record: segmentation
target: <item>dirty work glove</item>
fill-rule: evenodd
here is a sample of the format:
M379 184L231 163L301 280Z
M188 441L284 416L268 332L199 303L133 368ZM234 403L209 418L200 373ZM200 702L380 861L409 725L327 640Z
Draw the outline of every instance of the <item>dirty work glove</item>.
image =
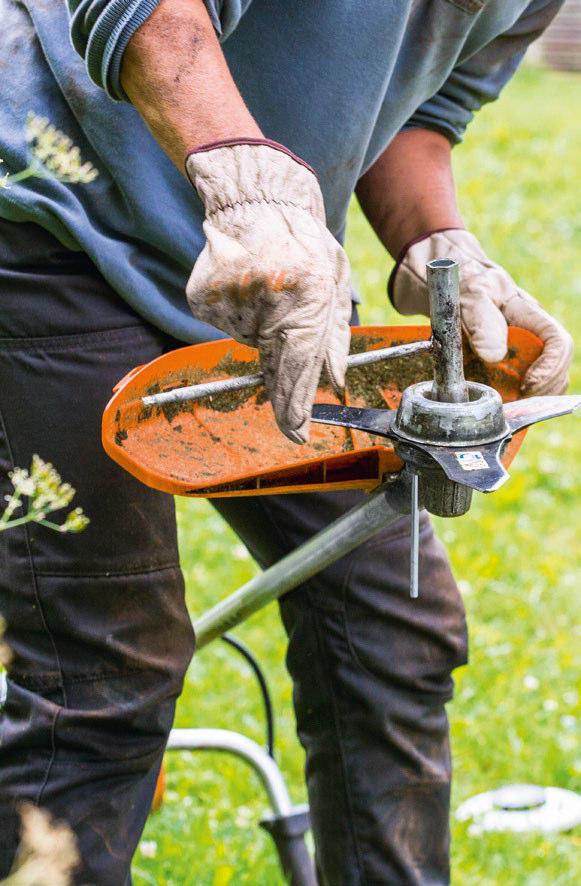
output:
M573 345L571 337L561 324L547 313L533 297L518 287L507 272L488 258L475 237L464 229L449 229L428 234L404 249L389 280L388 291L394 307L402 314L409 315L419 313L429 315L429 302L426 281L426 263L437 258L455 259L459 263L460 279L460 300L462 325L474 352L485 362L497 362L505 357L507 350L507 325L519 326L535 333L543 342L544 350L528 371L523 381L522 392L526 395L562 394L568 386L568 370L572 357Z
M204 205L206 217L204 227L207 242L194 267L185 291L194 316L223 330L242 343L258 348L266 389L280 429L295 443L307 441L311 409L323 364L335 389L343 388L350 335L351 296L349 264L345 252L327 229L322 195L314 172L278 143L247 140L249 142L224 142L196 149L186 160L186 170Z

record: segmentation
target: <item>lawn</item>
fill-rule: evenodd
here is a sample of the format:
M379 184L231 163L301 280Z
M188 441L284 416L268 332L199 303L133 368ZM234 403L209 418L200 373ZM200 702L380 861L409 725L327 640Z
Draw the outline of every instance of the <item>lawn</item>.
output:
M465 598L471 629L471 664L457 673L456 699L450 706L455 767L454 806L475 793L513 782L532 782L581 790L581 762L576 721L579 711L579 615L581 492L579 481L579 418L567 417L531 432L514 466L511 481L494 496L478 497L469 515L456 521L438 520L438 531L446 543ZM579 246L580 116L573 111L578 104L579 77L526 68L520 72L498 103L485 109L471 128L464 145L455 151L455 166L465 220L489 252L581 339L581 321L575 307L581 293L575 250ZM167 758L168 786L163 809L151 817L134 863L135 886L216 886L283 883L269 840L256 826L267 804L256 779L241 762L215 754L179 754ZM500 884L514 886L560 886L581 882L581 834L470 836L465 825L454 824L453 884ZM176 725L232 728L263 741L263 719L253 677L230 649L217 642L194 659L178 709ZM236 538L205 502L179 501L181 549L191 611L196 615L251 576L256 568ZM271 682L277 710L278 756L296 802L306 799L302 779L303 753L294 736L290 683L284 667L285 640L274 605L236 631L259 654ZM352 206L347 246L363 301L362 322L401 323L384 296L388 260L358 210ZM577 359L571 389L581 391L581 361Z

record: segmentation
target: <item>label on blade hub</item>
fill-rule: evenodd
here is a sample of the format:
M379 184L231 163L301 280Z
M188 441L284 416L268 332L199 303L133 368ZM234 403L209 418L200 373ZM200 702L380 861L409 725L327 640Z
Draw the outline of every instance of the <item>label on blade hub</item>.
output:
M471 451L469 452L455 452L455 456L461 467L465 471L473 471L484 470L488 468L488 464L482 453L479 451Z

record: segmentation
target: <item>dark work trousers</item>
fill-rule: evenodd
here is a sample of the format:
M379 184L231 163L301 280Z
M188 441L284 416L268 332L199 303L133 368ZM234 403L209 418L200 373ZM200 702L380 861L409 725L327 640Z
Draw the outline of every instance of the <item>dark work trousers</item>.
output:
M194 646L179 564L173 499L140 484L105 456L100 444L100 418L114 383L133 367L179 345L143 321L109 287L85 255L68 252L38 227L0 222L0 494L9 493L8 470L29 464L33 452L52 462L77 491L76 501L92 519L86 532L67 536L33 524L0 533L0 606L12 651L6 703L0 721L0 877L10 869L18 839L17 806L25 800L41 805L73 826L83 860L77 883L116 886L129 882L129 867L147 815L175 705ZM288 666L293 682L299 736L306 751L306 772L321 884L332 886L363 884L439 884L448 883L450 758L445 703L452 697L452 670L467 660L464 610L443 551L424 514L421 532L420 599L412 602L408 595L409 523L403 519L290 594L280 604L289 639ZM358 492L223 500L213 502L263 567L273 563L362 499Z

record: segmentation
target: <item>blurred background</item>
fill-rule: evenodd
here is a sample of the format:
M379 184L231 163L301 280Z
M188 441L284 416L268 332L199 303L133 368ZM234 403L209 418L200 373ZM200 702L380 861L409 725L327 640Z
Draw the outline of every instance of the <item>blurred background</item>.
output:
M473 794L519 781L581 790L581 750L578 733L580 652L581 516L579 418L568 417L537 428L527 438L513 468L510 482L492 497L479 496L467 517L437 523L438 532L447 546L465 600L471 629L471 665L456 673L457 695L450 707L455 767L454 807ZM469 129L465 143L453 152L464 220L490 254L569 328L577 342L581 341L579 246L580 135L581 0L571 0L496 104L484 109ZM167 758L168 784L162 809L151 816L133 868L136 886L227 886L231 884L283 884L268 836L256 828L267 804L258 782L243 764L223 755L182 753ZM453 823L453 884L498 884L520 886L568 886L581 882L581 831L553 835L505 834L470 836L466 824ZM194 659L179 706L176 726L230 727L263 742L264 728L260 701L253 678L239 658L223 644L214 644ZM195 616L250 577L256 568L239 541L204 502L179 501L181 549L191 611ZM284 667L285 639L274 605L235 632L258 654L270 680L277 708L278 756L296 802L305 801L302 751L295 738L290 683ZM402 323L388 303L384 288L391 263L357 208L352 205L347 243L356 284L363 298L362 323ZM577 355L570 389L581 391L581 362Z

